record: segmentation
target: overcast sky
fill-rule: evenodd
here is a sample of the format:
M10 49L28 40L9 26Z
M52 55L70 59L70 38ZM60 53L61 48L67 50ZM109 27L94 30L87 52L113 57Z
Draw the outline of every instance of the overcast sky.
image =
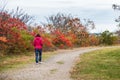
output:
M96 27L97 28L91 31L92 32L102 32L106 30L113 31L117 30L118 28L116 27L117 23L114 21L116 17L117 18L120 14L120 11L114 11L112 8L112 4L116 4L120 5L120 0L6 0L7 4L6 8L9 9L16 9L17 5L18 6L23 9L27 13L36 18L36 22L39 23L44 21L46 19L44 18L54 14L59 13L57 12L68 14L73 14L71 15L79 18L81 19L81 20L85 18L85 19L89 19L95 22ZM1 2L0 4L2 4Z

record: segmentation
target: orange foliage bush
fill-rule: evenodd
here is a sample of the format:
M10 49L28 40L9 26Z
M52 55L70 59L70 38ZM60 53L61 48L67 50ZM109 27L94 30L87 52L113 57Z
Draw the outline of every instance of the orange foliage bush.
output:
M89 41L91 46L96 45L100 44L99 43L99 37L98 39L95 35L91 35L89 38Z
M6 37L0 37L0 41L4 42L8 42L7 41Z

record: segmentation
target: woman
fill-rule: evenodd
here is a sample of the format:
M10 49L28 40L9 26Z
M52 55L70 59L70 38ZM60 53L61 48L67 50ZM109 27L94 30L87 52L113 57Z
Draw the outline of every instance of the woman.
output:
M33 42L35 50L35 60L37 65L39 61L39 63L43 63L41 62L42 60L42 48L43 44L42 39L40 35L41 34L37 34L35 37Z

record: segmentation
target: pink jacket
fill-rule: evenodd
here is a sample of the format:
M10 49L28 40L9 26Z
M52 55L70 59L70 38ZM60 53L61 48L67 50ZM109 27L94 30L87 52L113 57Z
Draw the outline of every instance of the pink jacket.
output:
M35 37L33 43L35 49L42 49L43 44L42 39L41 37Z

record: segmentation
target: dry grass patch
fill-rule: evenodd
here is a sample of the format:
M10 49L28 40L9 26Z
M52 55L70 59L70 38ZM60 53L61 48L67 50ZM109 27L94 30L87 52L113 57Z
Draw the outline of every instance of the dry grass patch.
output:
M27 64L29 64L35 62L35 59L34 52L31 52L26 55L16 55L2 56L0 58L0 72L2 72L10 69L21 68L25 66ZM43 52L43 61L47 60L48 58L56 54L56 52Z
M55 63L60 64L64 64L64 61L58 61Z

